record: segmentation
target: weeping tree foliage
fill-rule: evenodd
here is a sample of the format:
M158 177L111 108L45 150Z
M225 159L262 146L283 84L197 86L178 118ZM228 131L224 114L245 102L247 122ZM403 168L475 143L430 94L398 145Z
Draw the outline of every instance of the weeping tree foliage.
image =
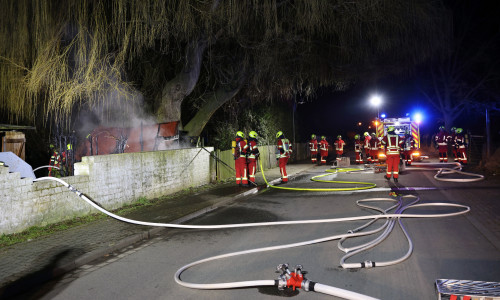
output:
M155 116L157 122L181 121L190 135L199 135L215 111L232 99L245 97L255 101L290 99L297 94L307 98L320 86L333 86L341 90L359 78L409 70L445 47L449 21L448 14L438 1L412 0L408 1L392 0L337 1L329 0L207 0L192 1L122 0L108 1L102 0L0 0L0 77L0 110L6 111L12 120L32 120L39 115L69 124L79 111L107 107L119 109L126 115L138 109ZM103 114L102 118L113 117Z

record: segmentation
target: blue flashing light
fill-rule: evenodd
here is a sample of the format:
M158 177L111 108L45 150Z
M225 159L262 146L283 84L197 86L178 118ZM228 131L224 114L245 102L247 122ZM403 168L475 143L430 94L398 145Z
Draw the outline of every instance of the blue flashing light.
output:
M414 114L413 119L418 123L420 123L421 122L423 118L422 114L417 112L417 113Z
M410 115L410 113L406 113L406 117L409 117Z
M381 118L386 118L386 114L384 113L382 113L381 116Z

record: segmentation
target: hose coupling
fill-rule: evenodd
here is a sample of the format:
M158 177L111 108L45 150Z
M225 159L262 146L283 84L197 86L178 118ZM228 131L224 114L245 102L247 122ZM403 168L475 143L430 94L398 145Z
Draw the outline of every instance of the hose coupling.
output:
M304 278L303 274L308 273L303 270L303 265L296 265L294 272L290 272L289 267L288 269L288 264L281 264L277 266L277 271L283 273L279 276L278 283L278 289L283 291L286 287L290 287L294 290L297 288L304 288L303 285ZM309 285L307 287L309 290Z
M370 268L375 267L375 262L369 261L364 261L366 262L362 262L361 265L362 268Z

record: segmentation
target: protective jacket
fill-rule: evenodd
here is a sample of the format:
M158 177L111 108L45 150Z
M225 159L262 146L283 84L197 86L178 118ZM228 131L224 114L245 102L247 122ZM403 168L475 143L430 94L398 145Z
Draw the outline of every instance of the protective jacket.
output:
M248 149L249 154L248 157L248 178L251 182L255 182L255 176L257 167L257 163L256 161L260 154L259 151L258 146L258 142L256 138L249 138L248 143L249 148Z
M53 151L52 156L51 154L49 165L50 165L49 170L48 176L55 177L60 177L61 160L61 156L59 155L58 151Z
M380 146L380 141L378 138L374 137L372 137L369 142L370 152L371 161L376 162L378 162L378 157Z
M326 158L328 157L328 153L329 143L325 140L327 139L322 139L320 142L320 150L321 164L326 164Z
M460 163L466 164L468 163L467 156L467 146L465 136L461 133L457 133L455 137L455 143L457 146L457 153L458 159Z
M318 143L317 139L311 139L309 142L309 147L311 155L311 159L312 163L316 163L317 161Z
M338 152L340 152L338 151L343 152L343 150L345 143L342 139L337 139L334 144L335 144L336 151Z
M364 143L365 153L367 157L370 155L370 142L371 138L368 134L364 139Z
M280 138L277 142L277 158L279 161L279 166L281 175L282 183L284 183L288 182L288 178L286 170L286 165L290 156L292 152L292 147L288 139L284 138Z
M400 150L404 143L404 139L400 138L397 134L392 133L388 133L382 140L382 144L385 145L386 153L387 167L386 178L389 179L391 178L391 174L397 182L399 175L399 170Z
M360 139L356 139L354 145L355 152L356 158L356 163L361 164L359 163L363 163L363 160L361 154L363 147L363 143Z
M279 154L278 158L282 158L285 157L289 158L292 151L292 147L290 142L289 140L285 138L280 138L282 139L278 139L277 143L277 147Z
M447 154L448 148L448 141L450 138L449 134L445 131L444 130L440 130L440 131L435 137L435 142L437 146L439 153L440 162L447 162L448 160Z
M246 158L249 146L244 139L240 137L236 137L236 143L234 156L235 160L236 179L236 183L239 184L247 185L248 183L247 171Z

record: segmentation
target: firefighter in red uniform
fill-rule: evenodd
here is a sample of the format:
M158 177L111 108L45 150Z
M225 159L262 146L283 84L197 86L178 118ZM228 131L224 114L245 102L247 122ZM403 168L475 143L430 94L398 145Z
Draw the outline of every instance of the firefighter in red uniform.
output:
M382 143L386 148L387 171L385 179L390 180L392 174L394 182L398 182L399 172L400 149L403 144L403 140L395 133L395 129L393 126L389 126L387 131L387 135L382 139Z
M54 144L50 144L51 155L49 165L48 171L49 170L48 176L51 177L61 177L61 171L60 173L61 163L61 157L59 153L55 148Z
M334 142L335 144L337 159L337 160L341 158L343 154L344 150L343 150L345 143L342 139L341 135L338 135L337 138L338 139Z
M406 131L403 143L403 158L406 163L406 165L411 165L412 161L412 155L413 151L415 148L415 142L412 136L409 131Z
M454 161L457 162L459 161L458 150L458 146L455 141L456 131L457 128L456 127L452 127L450 130L451 136L450 134L449 143L450 147L451 147L454 158Z
M326 160L328 156L328 152L329 144L327 141L325 136L321 136L320 147L320 156L321 160L320 163L322 164L326 164Z
M463 133L463 129L461 128L457 128L456 130L455 143L456 144L458 148L457 149L459 162L463 164L467 164L468 163L467 156L466 151L467 153L467 143L465 137Z
M372 159L370 153L370 143L369 143L371 138L368 132L365 132L364 135L364 144L365 154L367 161L367 163L372 163Z
M363 162L363 160L361 154L363 147L363 143L360 139L360 135L358 134L355 135L355 140L354 144L355 148L355 159L357 164L362 164Z
M235 163L236 177L236 183L244 186L248 186L247 170L247 166L246 157L248 149L248 145L244 139L245 136L243 132L239 131L236 134L236 142L234 154Z
M249 134L248 147L249 145L248 152L248 171L249 181L255 183L255 177L257 166L257 160L260 154L259 151L258 146L257 133L254 131L250 131Z
M436 134L435 138L435 142L438 150L439 152L439 158L440 162L447 162L448 160L447 152L448 150L448 144L449 136L447 132L445 131L445 127L440 125L439 130L440 130L438 134Z
M370 148L370 156L372 160L372 162L377 163L379 162L378 156L380 148L380 140L377 138L375 133L372 133L372 135L369 142Z
M276 134L277 142L277 159L279 160L279 164L282 182L281 180L281 183L287 183L288 181L288 177L286 171L286 165L290 156L292 152L292 147L290 141L286 139L282 131L280 131Z
M311 135L311 139L309 142L309 146L311 157L311 162L314 164L318 163L317 162L318 146L318 142L315 134L313 134Z

